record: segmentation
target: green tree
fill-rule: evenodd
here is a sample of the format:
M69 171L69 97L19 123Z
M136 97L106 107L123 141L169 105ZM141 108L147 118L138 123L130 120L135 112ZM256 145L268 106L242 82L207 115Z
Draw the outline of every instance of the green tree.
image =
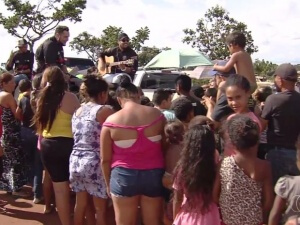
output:
M234 19L230 17L228 12L223 8L218 5L211 8L205 13L204 18L199 19L196 25L196 29L195 30L188 28L184 29L183 31L185 35L183 39L183 43L189 44L193 47L198 48L202 52L206 53L211 59L224 59L229 56L229 52L227 47L225 43L225 39L227 35L233 31L239 31L245 34L247 41L245 50L250 54L258 51L258 47L254 45L252 36L251 31L247 31L247 25Z
M267 61L263 59L262 60L256 59L254 63L254 66L255 74L262 76L268 76L268 77L272 76L277 66L278 65L271 63L273 62Z
M70 43L71 48L79 53L84 51L88 56L88 57L96 63L98 60L98 52L109 48L114 47L118 45L118 35L123 31L121 27L109 26L103 30L99 38L92 35L87 32L83 32L73 39ZM141 52L144 42L149 39L150 30L147 26L146 27L142 27L135 32L135 36L131 38L131 46L137 53Z
M101 39L94 36L86 32L82 32L70 42L70 45L72 49L77 51L78 53L83 52L85 52L92 61L97 62L98 58L98 53L100 49L101 45Z
M0 24L13 36L20 38L25 38L29 43L30 49L33 50L33 47L36 41L40 40L43 36L57 27L60 22L67 20L71 21L76 23L81 21L81 15L86 6L86 0L67 0L62 3L61 0L37 0L35 5L32 0L28 1L16 0L3 0L4 3L9 14L5 16L3 12L5 10L1 8L0 17Z

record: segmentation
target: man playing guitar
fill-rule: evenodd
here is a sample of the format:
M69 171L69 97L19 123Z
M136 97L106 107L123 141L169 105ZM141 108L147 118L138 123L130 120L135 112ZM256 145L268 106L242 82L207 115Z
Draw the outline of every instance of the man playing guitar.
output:
M121 33L118 37L118 46L116 47L107 49L100 53L100 55L98 65L98 70L100 71L104 71L107 64L105 57L108 57L113 56L114 63L115 62L119 62L121 63L116 66L112 66L111 69L111 73L125 73L129 74L132 80L134 80L133 79L138 68L138 58L136 53L129 45L129 38L127 34L125 33ZM122 63L122 61L126 61L128 62L130 60L134 62L131 64L126 64L126 62Z

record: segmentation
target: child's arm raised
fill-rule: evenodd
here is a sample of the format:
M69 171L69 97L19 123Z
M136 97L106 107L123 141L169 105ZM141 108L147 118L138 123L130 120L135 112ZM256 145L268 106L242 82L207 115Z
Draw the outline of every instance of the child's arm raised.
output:
M238 53L233 53L235 54L232 54L230 59L226 64L225 66L221 66L216 64L214 65L214 69L221 72L229 72L230 70L231 69L232 69L237 61L238 57Z
M264 171L265 177L264 175L263 186L262 200L263 212L263 222L264 224L268 224L268 220L269 214L272 208L274 197L273 192L272 177L271 166L269 162L267 162L263 161L262 171Z

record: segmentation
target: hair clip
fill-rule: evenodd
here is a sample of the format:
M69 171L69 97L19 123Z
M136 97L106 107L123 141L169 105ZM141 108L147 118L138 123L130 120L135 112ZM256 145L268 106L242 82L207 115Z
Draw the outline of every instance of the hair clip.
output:
M50 87L51 85L50 81L49 83L48 81L46 84L46 87Z

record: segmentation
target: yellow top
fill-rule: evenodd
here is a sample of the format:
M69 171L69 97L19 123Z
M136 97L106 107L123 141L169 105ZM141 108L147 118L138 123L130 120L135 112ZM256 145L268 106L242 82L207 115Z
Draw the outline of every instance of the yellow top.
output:
M46 129L43 130L42 136L45 138L64 137L73 138L72 131L72 127L71 123L72 115L70 114L68 114L59 109L57 113L56 117L54 120L50 131Z
M18 99L18 103L20 101L25 94L25 92L23 92L19 94Z

